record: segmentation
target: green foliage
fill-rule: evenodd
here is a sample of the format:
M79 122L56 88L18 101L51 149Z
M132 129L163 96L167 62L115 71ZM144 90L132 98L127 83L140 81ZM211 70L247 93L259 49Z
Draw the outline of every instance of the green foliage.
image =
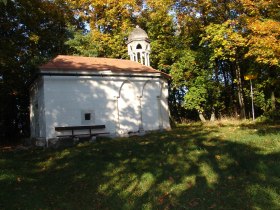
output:
M7 5L7 0L0 0L0 3L4 3L2 4Z
M173 81L173 85L176 87L182 86L186 85L189 79L193 79L197 74L200 70L197 64L196 63L196 55L194 51L189 50L185 50L180 54L182 54L179 60L172 65L171 71L170 73L172 77Z
M268 111L264 113L264 114L257 118L258 123L259 122L266 123L273 123L278 122L279 124L280 120L279 121L280 117L280 113L279 110L276 110L272 111Z
M84 32L80 30L81 31L74 31L72 32L74 37L73 38L64 43L69 46L70 53L74 55L78 55L87 56L97 57L98 55L98 45L93 44L93 42L91 38L91 34L89 33L85 34Z
M206 101L207 91L205 85L206 80L205 76L198 76L201 74L200 69L196 63L195 58L195 53L190 50L186 50L182 52L183 56L181 57L179 61L175 62L172 66L171 71L171 75L173 79L173 83L174 87L178 87L183 86L186 90L186 94L184 97L184 101L183 106L188 110L195 110L199 112L204 112L204 105Z
M141 13L137 19L136 22L144 28L148 33L151 43L152 52L150 58L151 56L151 65L155 68L167 73L170 73L171 65L175 62L178 57L178 50L176 45L179 40L174 36L175 34L174 26L175 24L173 20L174 16L169 13L172 6L174 2L170 0L165 1L161 0L148 0L145 8L141 12Z
M194 109L200 112L204 112L204 107L207 97L207 90L204 85L202 85L204 80L198 77L197 78L194 85L194 86L191 87L187 92L185 96L185 105L184 103L185 108L190 110Z
M234 27L233 27L235 23L234 21L227 21L221 24L211 24L205 28L205 34L202 38L201 43L201 45L207 46L212 49L213 49L213 53L212 53L210 58L213 63L216 59L224 60L228 60L232 62L236 61L237 57L240 52L240 48L242 49L246 44L246 39L243 38L242 34L238 33Z
M66 0L67 3L72 9L76 14L78 14L82 21L88 22L90 26L89 37L91 45L95 46L97 51L97 55L101 57L127 58L127 51L125 42L131 29L133 28L134 14L136 12L140 9L139 6L143 2L139 1L126 0L114 1L107 1L105 4L104 1L98 0L84 0L80 1Z
M37 70L38 65L59 53L63 53L65 49L64 43L67 39L67 22L71 22L71 17L67 15L72 13L63 5L60 5L52 1L28 1L21 0L17 1L8 1L6 6L1 5L0 10L0 17L1 21L0 28L0 75L1 79L0 84L0 118L1 140L0 142L15 138L20 135L28 135L29 129L28 125L29 121L29 114L28 105L29 107L28 85L30 81L34 76Z
M204 69L205 65L205 61L202 56L198 53L191 50L184 50L180 59L172 65L171 74L173 81L174 87L178 87L183 86L186 90L184 101L184 107L188 110L195 110L199 113L205 113L210 116L214 109L222 109L222 101L220 101L221 93L219 84L213 80L212 75L212 70Z
M237 116L250 109L250 95L243 95L249 88L249 82L242 80L246 74L259 74L255 86L255 103L258 116L279 108L280 90L279 91L280 71L279 24L280 18L278 1L274 0L242 0L238 1L230 0L225 1L197 0L182 1L174 0L121 0L117 1L89 0L56 0L52 1L42 0L19 1L3 0L0 3L0 96L0 126L5 136L11 136L22 133L28 133L28 90L27 83L37 70L38 66L43 62L58 54L70 54L128 59L126 41L131 30L138 24L148 32L151 42L152 51L151 56L151 63L154 68L171 74L173 78L170 104L173 115L177 115L177 119L192 115L193 109L203 110L206 116L214 112L219 117L224 116ZM90 30L86 32L85 25L89 26Z
M74 53L104 57L127 58L127 51L125 41L131 29L137 24L147 31L151 41L152 52L151 57L151 63L153 67L172 75L173 79L173 90L174 98L181 98L183 92L190 95L194 92L194 96L185 96L184 104L192 104L197 101L196 106L190 105L209 112L215 112L220 115L237 115L244 116L246 105L250 99L249 95L244 96L244 86L248 89L248 85L242 78L253 69L264 79L258 80L264 87L256 92L263 93L256 98L257 110L269 110L266 102L270 100L271 91L277 87L278 82L266 82L278 77L279 73L274 76L269 72L279 72L279 45L279 15L275 8L278 4L273 1L262 1L242 0L237 3L231 0L227 1L177 1L149 0L145 1L125 0L115 2L109 1L105 3L99 0L89 0L77 1L67 0L69 4L82 20L88 22L91 29L89 34L83 36L78 31L74 40L68 42L75 49ZM206 94L200 83L207 85ZM176 99L170 105L176 107ZM182 102L177 100L180 107ZM196 95L198 100L193 100ZM278 98L278 90L275 97ZM190 109L189 105L185 106ZM192 100L191 102L185 100Z

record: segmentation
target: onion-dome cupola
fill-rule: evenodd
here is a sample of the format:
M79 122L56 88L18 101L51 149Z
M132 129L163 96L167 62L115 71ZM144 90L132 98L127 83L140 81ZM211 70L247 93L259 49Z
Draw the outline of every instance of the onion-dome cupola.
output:
M150 45L150 41L146 32L138 26L135 27L128 37L127 46L128 44L128 53L130 57L130 60L134 61L139 62L144 65L149 66L150 66L150 61L149 59L151 50Z

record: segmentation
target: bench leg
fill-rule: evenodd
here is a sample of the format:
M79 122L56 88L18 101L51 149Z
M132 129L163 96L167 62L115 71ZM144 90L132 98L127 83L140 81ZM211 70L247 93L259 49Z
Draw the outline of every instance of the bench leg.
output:
M96 142L96 136L91 136L90 141L90 142L94 143L92 142Z
M77 137L73 137L74 144L75 142L76 144L79 140L79 138Z

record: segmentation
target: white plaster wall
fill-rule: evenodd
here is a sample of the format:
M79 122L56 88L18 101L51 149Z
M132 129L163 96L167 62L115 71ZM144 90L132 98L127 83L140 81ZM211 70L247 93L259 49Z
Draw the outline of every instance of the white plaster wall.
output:
M31 138L37 137L35 135L35 117L39 117L37 116L35 116L35 101L38 97L38 88L37 83L34 82L31 88L30 89L30 93L29 91L30 95L30 130Z
M140 111L138 105L139 105L138 100L139 94L137 94L138 92L136 84L129 81L125 81L122 85L120 89L120 95L118 101L118 116L119 130L120 128L119 134L126 134L130 132L136 132L139 130L140 120Z
M59 126L75 126L82 125L82 119L81 112L84 110L93 110L95 114L94 124L105 124L108 130L112 133L115 129L115 122L114 122L116 113L115 110L116 103L115 102L114 96L117 96L117 89L115 85L122 82L120 81L116 81L114 86L111 81L101 80L91 80L90 78L68 77L45 77L45 82L46 86L45 90L46 112L46 122L48 133L47 139L58 135L55 132L54 127Z
M163 129L169 130L171 129L170 124L170 112L168 102L168 98L169 94L168 91L168 87L167 83L162 83L161 102L160 100L161 104L162 121L162 125Z
M141 118L140 99L142 96L143 88L150 78L126 77L101 77L79 76L44 76L44 92L45 110L46 132L46 138L52 138L60 134L56 133L54 128L58 126L77 126L82 125L81 112L84 110L92 110L95 114L94 124L105 124L107 131L114 135L129 132L138 131L141 124ZM168 116L167 107L161 112L167 112L162 115L163 117L165 129L169 129L169 119L164 116ZM151 115L147 120L147 124L153 125L155 121L155 118L159 118L158 113L154 119ZM159 95L159 89L154 89L150 86L151 95L155 96ZM146 108L155 106L154 100L150 100L146 106ZM159 84L164 80L157 78L152 81ZM151 130L157 130L159 126L153 126ZM166 105L163 99L162 105ZM153 110L148 113L153 113Z
M34 82L30 89L30 121L31 137L34 138L41 138L39 137L45 138L46 136L45 115L44 96L44 86L43 82L40 78Z
M142 102L142 111L143 129L146 131L156 130L160 129L161 121L159 101L160 92L160 85L159 81L149 81L144 85L143 89Z

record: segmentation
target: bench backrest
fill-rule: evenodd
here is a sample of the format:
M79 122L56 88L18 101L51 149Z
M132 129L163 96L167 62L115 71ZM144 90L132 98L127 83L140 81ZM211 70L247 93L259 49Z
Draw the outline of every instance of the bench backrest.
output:
M59 127L55 127L55 131L60 131L75 130L82 130L97 129L105 129L105 125L92 125L90 126L67 126Z

